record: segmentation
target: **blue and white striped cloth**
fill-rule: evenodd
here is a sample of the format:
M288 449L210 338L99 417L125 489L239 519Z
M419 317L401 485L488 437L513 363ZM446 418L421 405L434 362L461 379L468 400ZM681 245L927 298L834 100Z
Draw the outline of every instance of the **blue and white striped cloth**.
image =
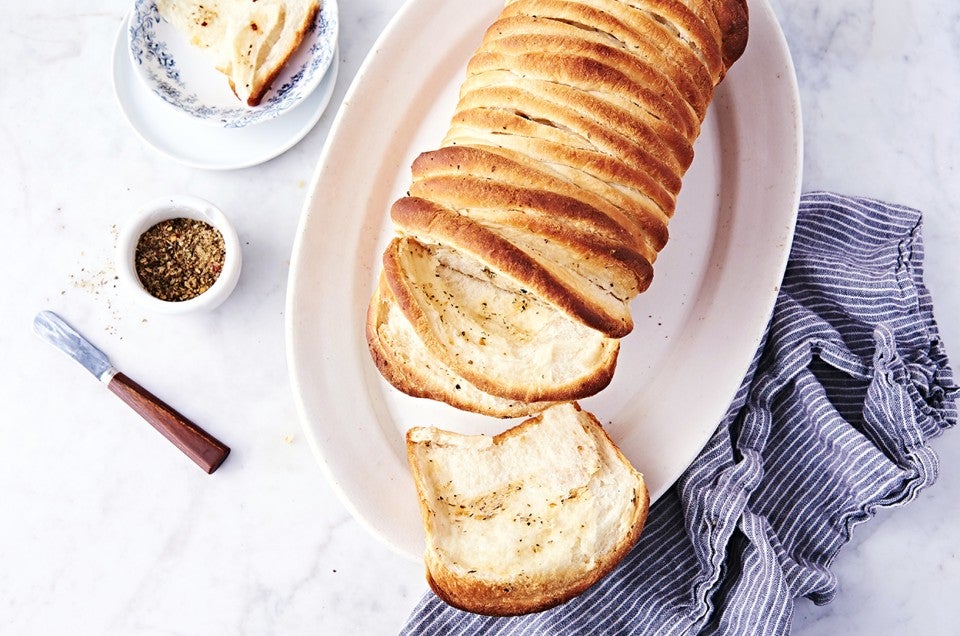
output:
M958 395L933 316L930 296L924 286L920 212L906 207L818 192L802 196L794 245L767 335L728 413L703 451L673 488L654 505L638 545L613 573L576 599L546 612L521 617L489 618L454 610L429 593L414 610L402 634L783 634L789 632L795 598L805 596L820 604L831 601L838 584L828 568L856 525L870 518L878 508L908 502L937 478L938 461L927 442L956 423Z

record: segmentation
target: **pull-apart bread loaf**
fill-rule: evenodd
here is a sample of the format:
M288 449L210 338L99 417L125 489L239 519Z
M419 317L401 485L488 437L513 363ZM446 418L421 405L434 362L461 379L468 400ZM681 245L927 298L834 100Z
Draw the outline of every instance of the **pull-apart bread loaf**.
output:
M433 590L450 605L469 611L492 615L512 615L543 610L577 596L605 575L627 554L640 535L647 516L649 497L643 480L609 438L593 416L571 403L562 403L493 438L461 435L432 428L413 428L407 434L408 457L416 482L427 543L425 554L428 581Z
M655 258L666 241L682 177L693 159L693 146L714 90L747 42L746 0L509 0L469 63L452 123L439 149L421 154L414 162L408 195L395 202L390 214L398 234L383 254L383 273L368 312L367 335L372 355L383 375L399 389L413 395L442 400L460 408L498 416L529 415L556 401L577 399L596 393L611 381L621 338L632 330L629 302L650 284Z
M217 70L225 75L234 94L249 106L259 105L271 84L294 53L315 20L320 4L318 0L156 0L159 14L190 39L191 44L210 53Z

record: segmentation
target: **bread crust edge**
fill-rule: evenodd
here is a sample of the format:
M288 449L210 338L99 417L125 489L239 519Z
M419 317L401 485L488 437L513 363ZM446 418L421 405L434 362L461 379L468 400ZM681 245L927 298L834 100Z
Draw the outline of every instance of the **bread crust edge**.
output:
M721 51L724 69L724 73L742 56L748 43L749 29L749 13L747 0L712 0L712 8L722 32Z
M267 74L263 82L251 92L247 99L247 105L251 107L259 106L265 95L270 89L274 81L300 47L306 34L313 25L320 10L321 2L317 2L297 31L295 44L290 49L286 56Z

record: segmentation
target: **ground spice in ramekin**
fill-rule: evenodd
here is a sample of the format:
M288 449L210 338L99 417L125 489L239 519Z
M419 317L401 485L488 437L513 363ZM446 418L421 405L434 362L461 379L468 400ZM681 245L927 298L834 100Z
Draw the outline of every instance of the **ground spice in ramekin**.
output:
M162 300L176 302L188 300L201 294L212 286L222 272L225 256L224 240L219 230L205 222L186 218L172 218L153 225L140 236L135 251L135 263L137 275L144 288L152 295Z

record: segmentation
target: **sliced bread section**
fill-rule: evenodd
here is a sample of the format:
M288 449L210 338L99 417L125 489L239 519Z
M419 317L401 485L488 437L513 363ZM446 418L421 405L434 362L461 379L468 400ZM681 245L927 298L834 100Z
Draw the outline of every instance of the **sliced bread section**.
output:
M646 519L650 499L642 477L616 447L595 417L571 403L561 403L495 437L467 436L432 428L412 428L407 435L408 455L418 492L427 541L425 560L429 585L446 602L463 610L490 615L513 615L545 610L580 594L612 570L637 541Z

